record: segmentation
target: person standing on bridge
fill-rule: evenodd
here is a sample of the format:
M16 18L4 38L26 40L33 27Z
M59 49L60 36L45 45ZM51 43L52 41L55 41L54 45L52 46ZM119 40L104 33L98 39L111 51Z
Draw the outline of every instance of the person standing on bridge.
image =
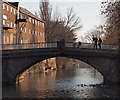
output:
M101 46L102 40L99 36L98 43L99 49L101 49Z
M78 43L78 47L79 49L82 43L79 41Z

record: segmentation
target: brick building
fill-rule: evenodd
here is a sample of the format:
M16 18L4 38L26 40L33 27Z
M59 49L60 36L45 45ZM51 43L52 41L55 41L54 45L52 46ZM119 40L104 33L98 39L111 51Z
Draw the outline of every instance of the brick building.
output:
M3 20L2 18L3 22L3 44L9 44L26 43L32 43L45 42L45 36L44 21L41 20L26 9L19 6L19 2L9 2L6 1L2 2L2 7L3 11L2 9Z
M2 38L3 36L2 40L3 44L17 44L21 43L19 44L26 43L34 43L45 42L45 30L44 23L45 25L44 21L40 20L41 19L37 17L31 13L31 12L24 8L20 7L19 2L11 2L3 1L2 4L2 13L3 19L2 17L3 24L2 22L3 26L3 31ZM56 67L56 60L55 58L51 58L50 60L49 58L48 65L51 67ZM42 65L44 68L46 64L46 60L45 60L41 63L39 63L35 66L38 67L42 64ZM32 65L31 69L33 67Z

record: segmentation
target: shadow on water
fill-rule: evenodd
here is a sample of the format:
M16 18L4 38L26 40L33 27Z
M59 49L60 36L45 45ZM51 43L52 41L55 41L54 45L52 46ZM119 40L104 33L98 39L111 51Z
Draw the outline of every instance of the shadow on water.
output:
M91 98L89 99L96 98L120 98L119 92L120 90L120 86L116 85L106 85L100 84L103 82L103 78L98 72L94 73L94 71L93 69L85 68L82 69L74 66L75 67L69 68L61 69L53 71L33 74L29 75L26 76L24 80L20 84L15 86L11 86L3 87L3 97L8 98L75 98L73 99L77 98L81 99L82 98Z

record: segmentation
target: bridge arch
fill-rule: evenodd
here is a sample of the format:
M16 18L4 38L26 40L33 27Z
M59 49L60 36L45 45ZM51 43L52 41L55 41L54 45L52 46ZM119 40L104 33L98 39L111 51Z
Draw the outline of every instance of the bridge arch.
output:
M15 82L18 75L23 72L29 68L33 65L41 61L49 58L58 57L66 57L80 60L90 65L96 69L102 74L104 78L104 82L108 82L111 81L111 77L113 77L112 81L119 81L116 79L116 75L117 77L119 76L117 72L118 72L117 65L118 60L116 56L116 54L113 50L113 53L110 52L105 50L99 50L87 49L71 48L67 48L67 47L63 49L55 48L48 48L30 49L14 51L15 50L10 51L6 51L5 56L3 51L3 59L2 61L4 74L3 77L4 81ZM7 71L4 70L8 69L7 70ZM9 53L10 52L12 53Z
M18 75L19 76L25 71L36 64L44 60L55 57L62 57L71 58L73 57L64 56L51 56L47 57L46 59L46 57L31 63L28 65L23 67L23 69L19 71L15 77L14 76L14 81ZM100 73L104 78L103 74L99 71L99 69L96 69L97 68L91 65L86 61L83 60L79 58L79 59L74 57L72 58L75 59L76 59L85 63L89 65L98 71L99 72L100 72Z

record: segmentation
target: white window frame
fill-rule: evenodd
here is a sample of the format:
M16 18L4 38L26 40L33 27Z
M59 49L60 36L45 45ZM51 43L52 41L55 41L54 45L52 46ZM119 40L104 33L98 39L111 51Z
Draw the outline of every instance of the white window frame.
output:
M5 4L3 4L3 9L5 9Z
M35 35L37 35L37 31L35 31Z
M3 25L5 25L5 20L3 20Z
M21 38L21 43L22 45L23 41Z
M23 31L22 26L20 30L21 30L21 33Z
M35 24L37 25L37 20L35 20Z
M9 37L5 38L7 39L7 42L9 42Z
M14 22L14 28L16 28L16 24Z
M7 26L9 26L9 21L7 21Z
M7 5L7 11L9 11L9 7Z
M27 33L27 29L25 27L25 33Z
M11 14L13 9L11 6Z
M33 22L34 25L34 19L32 20Z
M44 23L42 23L43 28L44 27Z
M40 21L40 25L41 27L41 23Z
M27 43L27 40L25 40L25 43Z
M39 26L39 22L38 20L38 24Z
M29 28L29 34L31 34L31 30Z
M40 31L40 36L42 36L42 33Z
M11 28L13 25L11 21L11 23Z
M14 10L14 15L15 13L15 8Z
M31 17L29 17L29 22L31 22Z
M23 15L21 13L20 17L22 20Z
M7 21L7 16L3 14L3 19L6 19Z
M32 32L34 35L34 30Z

